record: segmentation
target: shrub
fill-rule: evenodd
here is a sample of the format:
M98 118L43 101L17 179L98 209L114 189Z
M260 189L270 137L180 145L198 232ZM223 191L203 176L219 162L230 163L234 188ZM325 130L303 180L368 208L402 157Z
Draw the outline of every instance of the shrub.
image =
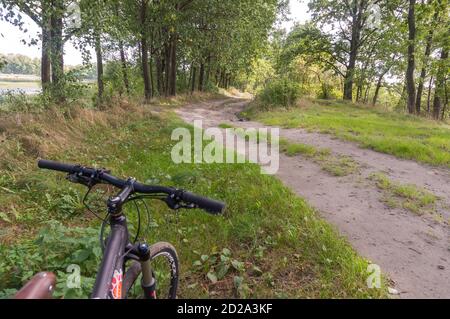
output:
M7 298L14 294L24 283L40 271L51 271L58 274L58 280L55 292L55 297L78 298L87 298L92 288L94 279L102 253L98 240L98 228L84 228L76 227L68 228L56 221L48 221L46 227L42 230L34 241L29 240L12 246L0 245L0 266L2 270L0 277L0 298ZM69 265L81 265L81 289L71 289L66 286L66 280L69 273L67 269Z
M289 107L295 104L301 95L300 85L285 78L280 79L276 79L269 82L262 91L258 94L258 98L262 106L267 107Z
M334 86L328 83L322 83L318 92L317 93L317 98L320 99L336 99L337 97L336 90L335 92Z

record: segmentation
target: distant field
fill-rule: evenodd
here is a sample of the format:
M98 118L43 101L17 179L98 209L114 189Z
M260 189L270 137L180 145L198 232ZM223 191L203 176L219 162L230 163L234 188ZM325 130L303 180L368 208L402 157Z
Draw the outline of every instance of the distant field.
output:
M40 89L40 83L38 82L12 82L4 81L0 80L0 89L20 89L24 88L25 89L27 88Z
M0 74L0 94L7 91L14 90L19 91L23 91L28 94L33 94L39 92L41 88L40 81L39 77L34 75L28 75L6 74Z
M40 80L39 76L33 75L12 74L4 74L0 73L0 83L3 82L39 82Z

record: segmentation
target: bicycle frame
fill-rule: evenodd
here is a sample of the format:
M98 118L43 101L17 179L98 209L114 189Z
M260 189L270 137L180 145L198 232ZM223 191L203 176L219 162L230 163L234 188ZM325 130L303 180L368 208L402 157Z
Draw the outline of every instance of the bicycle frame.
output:
M126 218L122 212L122 206L132 189L132 183L123 188L121 192L115 197L108 199L108 208L110 215L110 226L111 232L108 238L101 264L98 272L91 299L122 299L125 292L122 292L123 281L125 273L125 262L130 259L138 259L141 265L142 275L142 280L141 284L144 291L144 297L147 299L155 299L156 295L155 293L156 283L153 276L150 258L150 251L147 244L134 245L130 242Z
M156 299L156 280L151 263L152 255L148 244L134 244L130 242L127 221L122 211L122 206L130 200L136 199L133 194L159 195L158 199L163 199L169 208L173 210L198 208L215 215L223 212L226 207L225 203L207 198L184 190L163 186L147 185L137 182L135 178L130 178L123 180L110 174L107 169L98 169L40 159L38 163L38 168L67 173L68 180L91 188L96 185L102 183L114 186L122 190L115 196L108 199L107 206L111 231L107 241L91 298L96 299L119 299L127 297L127 291L122 291L125 282L125 290L129 290L135 283L136 278L142 274L141 286L144 292L144 299ZM178 268L178 258L174 249L169 243L169 247L156 247L156 254L152 257L157 257L158 249L169 249L170 253L161 252L173 258L169 260L172 273ZM175 298L178 276L175 271L176 280L171 288L169 297ZM129 259L136 261L126 270L126 263ZM102 241L101 246L105 246Z
M126 247L130 245L126 219L126 217L122 215L118 216L111 216L110 220L111 232L105 249L104 254L97 276L93 292L91 297L94 299L122 299L122 285L123 281L126 252Z

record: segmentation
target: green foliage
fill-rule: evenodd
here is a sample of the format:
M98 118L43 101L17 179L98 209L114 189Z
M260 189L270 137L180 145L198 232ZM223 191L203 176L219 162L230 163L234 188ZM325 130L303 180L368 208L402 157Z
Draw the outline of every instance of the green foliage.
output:
M301 96L301 90L300 85L285 78L275 79L269 82L261 92L257 96L258 100L264 108L279 107L289 107L294 105Z
M6 66L8 62L7 62L6 58L2 55L0 55L0 72L4 67L5 66Z
M0 95L0 112L14 113L18 112L29 113L40 112L46 108L45 97L41 95L37 96L28 96L24 91L10 90L5 92Z
M237 80L245 91L252 93L256 93L263 89L266 83L275 77L275 71L271 61L263 58L259 58L252 62L251 71L247 73L241 73Z
M321 82L319 94L318 92L317 97L319 99L326 99L324 100L331 99L336 99L337 97L337 95L334 89L333 85L332 85L329 83L322 83Z
M244 278L241 276L246 272L246 267L245 263L232 258L231 249L225 248L220 252L214 252L209 255L203 255L197 254L201 257L193 263L194 268L197 272L206 273L206 276L211 283L215 285L218 281L222 281L227 275L234 274L233 279L234 285L238 296L245 298L250 291L251 291L247 284L244 283ZM254 268L259 269L256 265Z
M0 73L11 74L40 75L40 59L32 59L26 56L18 54L10 54L6 55L0 54Z
M35 240L29 240L13 245L0 245L0 266L2 270L0 274L0 287L3 291L0 296L9 297L15 290L10 288L5 290L5 287L19 287L37 273L41 271L52 271L58 274L58 279L55 296L64 296L68 298L79 297L87 298L92 290L94 276L102 254L98 241L98 229L90 228L67 227L56 221L48 221ZM66 281L68 276L67 267L74 264L81 266L81 289L67 289Z

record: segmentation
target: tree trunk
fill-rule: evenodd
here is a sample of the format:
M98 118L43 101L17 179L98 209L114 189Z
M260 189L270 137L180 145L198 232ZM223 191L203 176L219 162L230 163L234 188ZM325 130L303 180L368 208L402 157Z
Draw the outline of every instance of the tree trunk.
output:
M363 4L358 1L353 1L352 18L352 34L350 44L350 54L344 81L344 94L343 99L351 101L353 98L353 85L355 68L360 44L361 33L363 14Z
M165 56L164 60L165 64L164 66L165 72L164 70L165 75L164 84L164 94L167 98L169 94L169 87L170 83L169 79L170 75L170 63L171 59L170 54L171 51L170 44L165 43Z
M153 98L155 94L155 83L153 67L153 60L151 56L150 55L149 64L150 79L151 87L151 94ZM152 52L152 50L149 51Z
M97 66L97 77L98 93L98 97L100 101L103 99L104 88L103 75L103 61L101 44L100 35L96 33L95 40L95 47Z
M163 78L163 67L159 53L156 57L156 68L157 86L158 94L161 96L163 92L163 86L162 88Z
M143 74L144 86L144 94L146 101L150 100L152 95L151 90L150 76L148 56L148 51L149 49L147 37L147 32L145 32L147 19L147 8L148 0L143 0L141 3L141 10L140 15L141 21L141 57L142 61L141 62Z
M200 66L199 81L198 86L198 90L201 92L205 91L204 90L204 81L205 71L205 67L204 63L201 63Z
M437 8L434 14L432 26L430 28L426 40L426 46L424 56L423 63L419 79L419 82L417 90L416 103L416 113L420 115L421 109L421 105L422 95L424 87L424 82L425 80L429 57L430 57L432 44L433 40L434 28L439 17L439 11Z
M428 90L427 103L427 112L429 115L430 111L431 101L431 96L433 80L433 76L431 76L429 82Z
M122 68L123 77L124 85L128 96L129 94L130 96L130 88L128 75L128 71L126 57L122 40L120 40L119 43L120 56Z
M145 100L150 100L152 95L151 90L150 75L148 59L148 45L147 40L145 36L143 36L141 40L141 44L142 66L143 72Z
M195 90L196 84L196 79L197 69L194 65L193 69L192 74L193 72L192 77L191 90L192 94Z
M63 4L61 0L54 0L52 3L53 7L53 11L51 17L51 51L52 81L55 88L55 92L58 96L57 98L64 101L64 91L62 87L61 87L64 74L64 54L63 31L63 19L62 15L63 9Z
M215 76L215 80L216 86L220 86L220 70L218 67L216 70Z
M224 70L222 70L220 82L220 87L225 88L226 88L226 71Z
M444 97L444 104L442 108L442 113L441 118L442 122L445 118L446 111L448 104L448 99L449 101L448 95L447 86L445 82L444 83L444 92L445 90Z
M409 34L408 55L408 65L406 75L406 84L408 97L407 100L407 108L409 113L412 114L415 112L415 107L416 93L414 76L415 66L415 42L416 36L415 13L415 8L416 0L409 0L408 23Z
M169 95L172 96L176 96L177 64L177 58L176 54L177 50L177 39L178 35L175 33L171 35L170 54L170 63L169 84Z
M404 108L405 104L406 96L407 91L406 84L404 84L400 96L399 100L396 107L399 109L402 108Z
M433 118L437 120L439 119L442 105L442 102L445 102L445 82L446 72L445 63L449 55L448 48L444 48L441 52L440 62L441 62L436 79L434 99L433 106Z
M375 106L377 102L380 90L382 85L382 82L384 75L383 73L378 79L374 95L372 102L372 105Z
M211 71L211 55L209 55L207 59L207 63L208 67L207 65L206 78L206 83L207 85L210 81Z
M356 101L359 102L360 102L361 98L362 98L363 86L361 82L359 84L358 82L357 88L357 92Z
M189 72L189 78L187 86L188 90L190 90L192 81L193 69L193 65L191 64Z
M137 46L138 46L137 51L138 52L137 63L138 65L142 66L142 50L141 41L138 41Z
M370 88L371 90L371 84L369 83L366 87L365 93L364 96L364 104L367 104L368 103Z
M51 83L51 31L50 20L48 17L48 8L44 7L45 0L43 1L42 26L42 46L41 69L41 79L42 89L44 93L46 93Z

